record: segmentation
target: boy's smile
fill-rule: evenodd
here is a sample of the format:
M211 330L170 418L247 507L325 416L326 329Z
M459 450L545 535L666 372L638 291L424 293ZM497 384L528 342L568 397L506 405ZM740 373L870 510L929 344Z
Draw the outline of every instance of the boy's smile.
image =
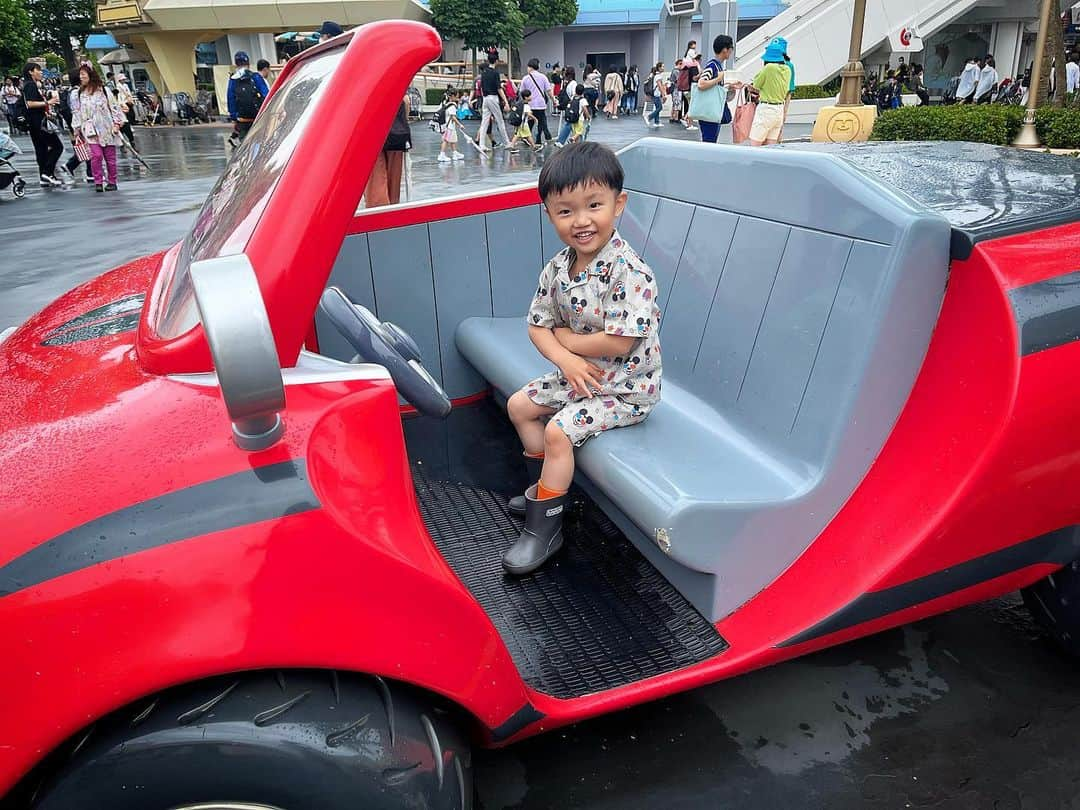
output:
M577 267L582 267L590 262L608 242L614 232L614 223L625 207L627 196L625 191L616 193L611 187L594 182L590 182L550 194L544 201L546 211L561 241L574 249L578 258Z

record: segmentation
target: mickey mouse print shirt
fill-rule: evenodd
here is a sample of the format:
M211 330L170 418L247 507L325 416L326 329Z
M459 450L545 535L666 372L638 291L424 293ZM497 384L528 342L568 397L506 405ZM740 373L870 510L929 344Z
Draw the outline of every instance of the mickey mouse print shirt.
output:
M588 358L604 372L604 383L598 395L590 399L577 394L558 370L528 383L523 390L535 403L559 409L554 418L576 445L600 431L640 422L660 399L662 363L658 331L661 315L657 302L657 284L650 268L616 232L583 273L570 277L577 256L570 246L562 250L543 268L526 323L546 328L568 327L578 334L604 333L638 338L625 356Z

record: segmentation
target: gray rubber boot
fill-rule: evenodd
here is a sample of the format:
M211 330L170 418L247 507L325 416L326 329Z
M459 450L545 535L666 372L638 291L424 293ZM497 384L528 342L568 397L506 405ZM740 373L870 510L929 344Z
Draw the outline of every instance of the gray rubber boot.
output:
M526 506L525 526L518 539L502 556L503 569L516 576L521 576L535 571L560 550L563 544L562 522L567 495L541 500L536 499L537 485L533 485L525 492Z
M539 481L544 459L542 458L536 458L523 454L529 486ZM520 517L524 517L526 513L526 499L524 495L512 497L508 503L508 510L510 514Z

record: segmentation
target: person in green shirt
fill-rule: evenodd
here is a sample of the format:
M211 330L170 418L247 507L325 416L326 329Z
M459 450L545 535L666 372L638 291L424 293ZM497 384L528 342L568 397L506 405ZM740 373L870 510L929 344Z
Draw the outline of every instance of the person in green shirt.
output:
M751 84L758 94L758 102L750 135L750 146L760 146L778 143L784 122L786 102L791 91L792 71L785 61L786 43L783 38L777 37L772 40L766 48L763 57L764 67L755 77Z

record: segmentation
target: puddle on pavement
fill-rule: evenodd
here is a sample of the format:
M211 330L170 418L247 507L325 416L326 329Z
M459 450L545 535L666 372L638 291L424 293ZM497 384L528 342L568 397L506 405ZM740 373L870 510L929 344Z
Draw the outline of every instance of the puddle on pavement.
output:
M877 721L914 713L950 691L945 680L931 671L926 648L927 634L906 626L902 630L902 645L896 650L895 662L885 666L857 660L833 665L808 663L802 666L786 665L763 670L700 690L699 695L727 728L729 737L738 744L746 759L777 774L796 774L815 765L840 762L871 742L871 728Z

